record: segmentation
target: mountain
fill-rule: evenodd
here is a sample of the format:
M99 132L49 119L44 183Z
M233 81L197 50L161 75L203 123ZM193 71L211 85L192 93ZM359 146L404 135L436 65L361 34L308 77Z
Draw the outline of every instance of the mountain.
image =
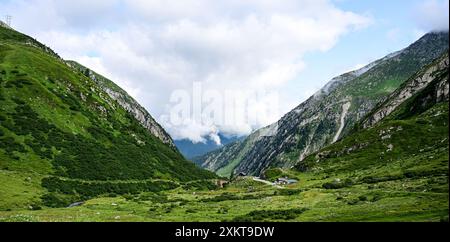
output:
M65 61L69 66L79 71L92 80L106 93L124 109L132 115L143 126L153 135L158 138L164 143L175 148L175 144L170 136L154 119L148 112L145 108L144 108L135 100L130 96L122 89L114 83L106 78L89 69L74 61Z
M404 190L408 192L420 191L423 195L424 191L434 193L426 196L441 196L447 199L446 209L448 213L448 166L449 144L448 134L449 82L449 58L447 52L413 76L361 120L356 131L352 132L345 138L314 153L295 165L295 169L305 173L313 173L317 176L334 177L339 177L339 180L324 185L333 189L360 184L375 184L382 187L381 183L390 182L399 181L403 182L403 188L397 191ZM405 183L411 184L412 186L405 187Z
M360 122L363 129L366 129L372 127L398 109L402 105L410 99L412 100L408 106L403 108L403 113L400 117L410 116L423 111L431 106L444 101L448 101L449 92L448 79L448 66L449 64L448 53L446 53L428 66L420 71L414 76L404 83L395 91L388 96L385 101L380 103ZM393 116L399 118L399 114ZM410 98L416 95L416 97Z
M326 146L334 143L349 133L356 124L379 103L383 101L404 82L415 73L448 50L448 33L429 33L408 47L400 51L393 53L358 70L347 73L332 79L329 83L314 95L283 117L279 121L252 134L245 140L231 144L197 159L197 163L210 170L228 176L242 172L254 175L260 175L265 170L271 167L280 167L289 168L301 161L310 154Z
M66 206L71 202L106 193L124 194L145 190L159 190L170 189L189 181L215 178L214 174L201 169L184 158L175 147L170 137L142 106L111 81L72 61L65 61L49 48L30 37L9 28L0 27L0 179L2 183L0 205L0 209L28 206L33 203L49 206Z
M217 144L214 140L208 139L204 142L195 143L188 139L176 140L174 142L176 146L179 150L186 158L190 159L194 159L207 153L220 148L228 144L237 141L242 137L231 136L233 137L228 137L219 133L218 135L222 144Z

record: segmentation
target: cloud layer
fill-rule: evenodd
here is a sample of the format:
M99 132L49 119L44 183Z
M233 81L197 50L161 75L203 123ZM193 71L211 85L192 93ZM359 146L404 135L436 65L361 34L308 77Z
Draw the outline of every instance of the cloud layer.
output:
M417 6L415 10L414 15L416 21L419 27L420 28L425 31L449 31L449 0L426 0Z
M238 0L218 1L195 0L175 1L149 0L99 0L95 1L43 0L32 1L20 0L7 3L4 8L15 16L14 22L19 29L37 37L41 41L47 43L66 59L74 59L103 74L119 84L146 107L176 139L188 138L196 142L202 142L209 137L219 143L217 133L241 135L248 134L252 129L267 125L277 120L282 113L290 109L289 98L284 95L282 89L304 69L303 56L309 52L330 50L345 33L367 27L372 21L368 17L339 9L327 0L287 0L283 1L259 0L242 1ZM247 112L257 113L268 103L280 103L279 112L273 112L252 123L239 122L227 125L198 121L194 117L186 119L181 125L172 125L167 118L174 104L169 102L173 91L182 89L192 94L193 82L200 82L205 90L217 90L219 96L226 90L247 90L253 92L272 92L261 99L265 102L249 104ZM224 99L221 108L232 105L235 99Z

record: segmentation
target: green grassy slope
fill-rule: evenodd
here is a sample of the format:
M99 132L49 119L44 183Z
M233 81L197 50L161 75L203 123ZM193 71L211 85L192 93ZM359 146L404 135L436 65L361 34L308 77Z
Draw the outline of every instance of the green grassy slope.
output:
M96 83L82 73L70 67L51 50L31 38L10 29L0 28L0 178L4 182L0 189L0 209L16 209L35 205L55 204L55 200L62 200L61 206L78 199L104 193L124 193L130 191L162 189L168 186L150 182L149 179L167 180L167 183L214 178L212 173L199 169L193 164L185 160L177 150L163 143L144 128L135 119L98 87ZM137 185L135 181L120 186L106 182L90 186L80 186L86 181L116 181L125 180L143 181Z

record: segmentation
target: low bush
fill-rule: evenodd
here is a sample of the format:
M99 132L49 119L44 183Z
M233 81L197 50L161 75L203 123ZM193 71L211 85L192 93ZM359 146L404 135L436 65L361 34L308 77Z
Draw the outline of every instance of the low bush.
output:
M92 197L100 195L113 193L122 195L125 194L137 194L144 191L157 192L174 189L178 186L174 183L167 181L153 181L131 182L95 182L83 181L63 180L57 177L50 177L42 179L42 186L46 188L51 192L55 192L64 194L75 195L81 195L85 197Z
M6 154L13 158L14 154L13 152L17 152L22 153L26 151L24 146L21 144L15 141L15 139L11 137L7 137L3 138L0 138L0 149L4 149Z
M366 196L362 195L358 197L359 200L363 202L368 200L368 198Z
M347 201L347 204L350 205L355 205L359 203L361 201L358 199L351 199Z
M214 181L210 180L200 180L198 181L190 182L184 185L183 188L187 190L214 190L218 188L217 184Z
M403 174L398 174L400 175L390 175L378 177L372 176L367 176L362 178L361 180L363 183L367 183L370 184L382 182L396 180L400 180L404 178Z
M82 200L82 198L78 196L70 195L65 195L59 194L52 192L45 194L40 198L45 206L55 208L67 207L71 204L78 201Z
M338 189L351 186L352 184L353 186L353 181L351 179L347 179L343 181L336 181L324 183L322 186L325 189Z
M275 192L275 195L284 196L288 196L300 194L303 191L300 189L280 189Z
M378 194L374 194L370 200L372 202L376 202L382 199L382 195L377 193Z

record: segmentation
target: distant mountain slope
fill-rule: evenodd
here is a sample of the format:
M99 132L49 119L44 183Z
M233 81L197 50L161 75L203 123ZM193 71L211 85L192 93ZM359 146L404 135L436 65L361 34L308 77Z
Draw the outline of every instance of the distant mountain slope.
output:
M374 116L379 117L380 110L389 110L389 114L371 123L370 127L356 131L338 142L322 149L295 165L295 168L303 172L318 172L335 176L339 174L349 174L366 170L366 177L347 177L351 179L359 178L360 182L367 183L375 183L393 180L406 179L430 179L426 184L437 185L437 180L446 180L446 190L448 203L448 157L449 153L448 146L449 142L448 129L449 88L448 71L449 64L448 53L443 56L419 72L394 92L360 123L365 124L369 120L374 120Z
M88 77L81 71L82 67L65 61L48 48L31 38L8 28L0 28L0 180L6 181L1 189L0 210L6 202L14 203L8 208L24 206L21 202L42 202L50 206L57 204L63 205L74 199L106 193L124 193L142 190L160 189L171 187L174 182L184 182L193 180L215 178L214 174L199 168L184 158L173 145L172 140L144 109L121 89L110 81L90 71ZM12 202L23 196L33 197L17 202ZM25 179L31 181L28 186L21 186ZM11 198L4 198L9 194Z
M239 163L244 156L262 136L264 132L264 129L260 129L250 135L244 139L239 140L226 145L223 147L202 156L193 158L193 161L200 166L207 169L207 170L214 171L219 175L225 177L229 177L233 170Z
M250 135L248 139L236 144L231 144L196 161L214 172L226 166L229 172L227 175L243 172L256 175L260 174L269 167L290 167L302 160L308 155L338 140L349 132L355 124L374 108L376 104L382 101L405 81L416 72L446 51L448 47L448 33L429 33L405 49L387 56L359 70L347 73L335 78L312 97L284 116L278 122L263 129L269 131L267 135ZM252 143L251 147L240 144Z
M193 143L192 141L187 139L177 140L174 141L175 145L184 156L189 159L194 159L199 156L201 156L207 153L220 148L228 144L236 141L240 139L240 137L228 137L224 135L220 134L218 134L219 137L221 141L220 145L216 144L216 142L209 139L206 140L206 142Z

